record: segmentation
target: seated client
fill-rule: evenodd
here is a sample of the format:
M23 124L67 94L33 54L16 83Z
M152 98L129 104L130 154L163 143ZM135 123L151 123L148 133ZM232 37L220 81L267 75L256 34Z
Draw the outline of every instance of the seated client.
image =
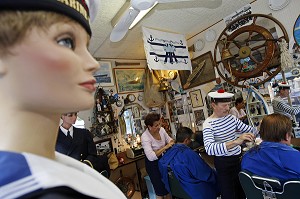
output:
M293 179L300 179L300 152L289 145L291 145L292 127L292 123L289 117L281 114L276 113L264 117L261 124L260 129L260 134L263 141L260 145L254 147L247 152L243 157L241 166L243 170L248 171L254 174L264 177L271 177L279 179L283 183L286 181Z
M162 177L162 179L165 185L167 190L170 191L168 180L168 165L173 170L174 174L187 194L192 198L203 199L216 199L218 191L217 188L217 180L216 172L202 159L200 155L187 146L191 142L192 130L186 127L182 127L178 129L176 136L176 144L171 147L163 156L159 161L159 167Z

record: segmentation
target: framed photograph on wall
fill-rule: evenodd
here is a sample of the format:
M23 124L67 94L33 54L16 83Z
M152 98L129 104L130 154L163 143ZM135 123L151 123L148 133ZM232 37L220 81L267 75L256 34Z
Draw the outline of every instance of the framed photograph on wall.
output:
M135 118L140 118L140 111L138 106L134 106L133 108L132 106L132 111L134 119Z
M202 98L201 91L199 88L198 90L190 91L189 95L191 100L191 103L193 108L202 107L204 105L203 102Z
M209 51L191 60L193 72L192 75L190 71L182 70L179 71L180 77L181 85L183 85L183 89L189 89L212 81L216 79L215 75L214 64L211 51ZM193 75L193 78L188 83L188 78ZM203 61L205 61L203 66L202 63Z
M203 109L198 109L200 110L196 110L194 111L195 121L196 125L199 126L203 124L205 120L205 117Z
M113 148L111 138L106 139L100 140L96 142L95 143L97 151L97 154L101 155L108 154L111 152L113 152Z
M114 86L114 80L112 71L111 62L103 61L99 61L100 68L94 73L94 77L95 77L97 83L98 83L102 86Z
M120 94L134 92L139 92L144 90L145 74L145 69L143 68L114 68L115 79L117 88L117 92Z

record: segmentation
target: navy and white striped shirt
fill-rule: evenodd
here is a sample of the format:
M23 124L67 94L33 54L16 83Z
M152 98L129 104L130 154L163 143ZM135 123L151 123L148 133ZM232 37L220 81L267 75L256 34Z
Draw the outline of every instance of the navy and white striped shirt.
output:
M206 119L203 125L203 133L204 143L205 149L208 155L222 156L226 156L239 155L241 152L241 148L239 145L227 150L226 146L226 142L232 141L237 138L236 134L246 133L247 132L251 132L255 134L255 135L259 132L254 128L245 124L240 120L234 116L229 114L229 115L219 118L212 118L210 117Z
M298 115L296 114L300 113L300 108L299 106L295 107L292 107L285 102L279 95L272 100L272 104L274 112L275 113L277 113L285 115L292 119L292 115Z

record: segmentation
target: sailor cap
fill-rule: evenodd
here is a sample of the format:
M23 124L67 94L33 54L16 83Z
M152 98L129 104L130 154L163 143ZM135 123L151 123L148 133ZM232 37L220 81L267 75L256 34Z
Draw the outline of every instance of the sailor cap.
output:
M285 82L280 82L282 83L278 83L279 90L282 89L290 89L290 85L289 85Z
M89 22L94 19L98 9L99 0L0 0L0 11L7 10L30 11L50 11L59 13L67 16L80 23L90 36L91 34L91 30Z
M220 89L217 91L208 93L208 95L211 99L212 102L230 102L232 101L232 97L235 95L232 93L225 92L225 90L221 89Z

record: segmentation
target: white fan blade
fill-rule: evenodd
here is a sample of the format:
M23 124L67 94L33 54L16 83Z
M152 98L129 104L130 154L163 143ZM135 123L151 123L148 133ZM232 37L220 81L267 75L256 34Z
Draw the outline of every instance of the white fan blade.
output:
M117 24L115 26L112 31L110 36L110 40L113 42L117 42L121 40L126 34L130 26L139 13L141 11L131 8L126 11L126 12L121 18Z

